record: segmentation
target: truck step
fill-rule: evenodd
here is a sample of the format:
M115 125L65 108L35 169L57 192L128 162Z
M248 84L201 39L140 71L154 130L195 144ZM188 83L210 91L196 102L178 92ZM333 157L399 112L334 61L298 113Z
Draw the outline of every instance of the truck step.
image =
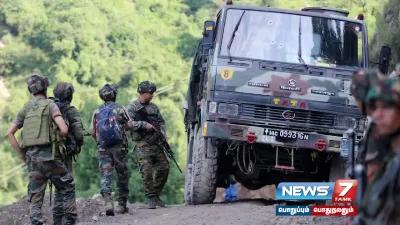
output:
M275 168L280 169L291 170L295 170L294 163L294 148L291 148L291 155L290 153L291 159L291 166L279 165L278 159L279 157L279 148L278 146L274 147L276 148L275 163Z

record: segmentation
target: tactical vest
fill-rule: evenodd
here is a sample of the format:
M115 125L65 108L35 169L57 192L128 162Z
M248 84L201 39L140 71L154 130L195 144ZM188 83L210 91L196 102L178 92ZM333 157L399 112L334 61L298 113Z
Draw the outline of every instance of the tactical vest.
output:
M25 117L23 125L22 136L22 145L24 148L33 146L50 145L52 142L51 138L52 120L51 114L49 105L54 101L47 99L39 99L36 104L31 107Z
M376 224L385 225L398 224L400 217L396 204L400 203L395 199L398 194L399 186L400 164L400 156L397 156L393 153L389 153L386 157L379 172L376 176L375 180L368 185L363 196L359 209L359 216L361 224L368 225Z
M130 118L134 121L145 121L151 124L158 129L157 118L158 115L157 110L149 105L144 105L138 100L134 100L131 104L136 113L135 114L135 118ZM145 129L140 129L136 131L131 131L132 139L134 141L148 141L155 133L155 131L148 131Z
M30 147L35 146L51 145L53 157L59 153L65 151L65 139L59 135L59 130L57 125L52 118L52 117L49 105L55 101L48 99L40 99L32 106L28 106L28 112L25 117L21 136L22 140L21 148L26 149Z

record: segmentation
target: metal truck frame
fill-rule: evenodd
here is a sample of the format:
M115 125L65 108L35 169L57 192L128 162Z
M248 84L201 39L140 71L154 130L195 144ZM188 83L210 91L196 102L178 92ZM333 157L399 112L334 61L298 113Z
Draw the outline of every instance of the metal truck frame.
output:
M187 164L185 174L185 203L191 205L212 203L215 197L217 187L227 188L230 183L238 181L246 188L254 190L267 185L288 181L324 182L344 177L347 147L343 132L353 127L359 140L362 136L366 122L349 91L352 74L362 68L368 68L368 36L362 13L357 19L348 18L348 11L317 7L308 7L299 11L265 7L235 6L229 1L218 14L216 21L206 21L204 25L203 37L198 46L193 62L185 104L185 121L187 136ZM383 45L378 65L381 71L387 73L390 51L389 47Z

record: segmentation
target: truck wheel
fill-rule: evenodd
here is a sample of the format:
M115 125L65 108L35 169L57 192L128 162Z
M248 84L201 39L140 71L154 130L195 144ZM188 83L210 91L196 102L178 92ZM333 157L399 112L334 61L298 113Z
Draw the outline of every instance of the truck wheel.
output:
M193 129L189 129L188 132L188 140L187 159L187 163L185 171L185 192L184 197L186 206L187 205L191 205L192 203L191 197L192 189L192 185L193 165L193 143L194 145Z
M191 197L192 183L192 164L187 164L185 171L185 196L184 194L185 201L185 205L191 205L192 203Z
M191 190L191 201L193 205L202 204L207 204L212 203L216 195L216 189L218 162L218 151L216 147L211 143L210 139L207 139L202 136L202 130L200 126L195 134L195 137L193 149L193 154L191 182L192 189ZM213 153L213 157L206 157L206 152Z

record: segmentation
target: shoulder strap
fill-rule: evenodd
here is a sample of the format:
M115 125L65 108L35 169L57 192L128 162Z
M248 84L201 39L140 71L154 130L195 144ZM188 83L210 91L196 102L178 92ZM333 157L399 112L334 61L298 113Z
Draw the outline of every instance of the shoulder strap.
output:
M129 104L135 109L136 111L138 107L137 100L133 101Z
M144 108L144 106L138 101L140 100L136 100L131 103L132 107L136 110L134 111L138 111Z
M145 106L142 105L139 100L134 100L130 105L132 106L136 113L135 114L135 118L133 118L131 119L138 120L143 120L147 122L148 122L147 115L147 111L145 110Z
M66 115L63 115L67 118L65 119L68 119L68 114L70 109L74 109L76 107L69 105L65 107L64 110L64 114Z
M50 99L44 99L46 100L42 102L46 102L46 104L54 103L54 100Z
M65 111L66 113L71 109L76 107L70 105L66 107Z
M49 104L55 102L53 100L49 99L45 99L37 101L35 105L46 106Z
M114 102L112 103L106 107L110 108L115 108L117 106L116 102Z
M34 103L35 104L30 104L27 109L27 113L29 113L34 107L38 105L41 106L45 106L50 105L48 104L55 102L50 99L42 99L45 101L40 100Z

